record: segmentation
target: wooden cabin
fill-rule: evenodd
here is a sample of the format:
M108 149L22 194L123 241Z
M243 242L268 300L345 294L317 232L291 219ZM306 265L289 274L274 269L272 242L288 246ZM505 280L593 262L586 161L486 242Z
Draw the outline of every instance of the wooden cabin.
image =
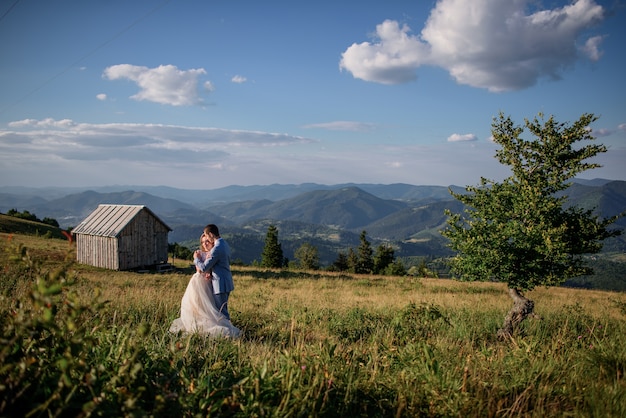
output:
M148 208L142 205L128 205L100 204L91 214L72 230L76 242L77 260L80 263L115 270L145 269L168 262L168 233L173 230L161 220Z

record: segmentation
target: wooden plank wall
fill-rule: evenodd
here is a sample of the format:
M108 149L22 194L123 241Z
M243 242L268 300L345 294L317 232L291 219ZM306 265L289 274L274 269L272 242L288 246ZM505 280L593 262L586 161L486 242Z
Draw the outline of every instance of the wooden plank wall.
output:
M119 266L117 254L117 240L115 237L95 236L79 234L76 237L77 261L80 263L110 269L118 270Z
M117 237L106 237L78 234L76 238L77 246L77 260L81 263L117 270L126 270L150 266L168 261L168 229L160 222L155 219L149 212L144 210L138 213L123 229Z
M146 211L142 211L125 227L119 237L119 260L120 269L127 269L148 266L168 261L168 244L167 239L168 231L166 227L152 216Z

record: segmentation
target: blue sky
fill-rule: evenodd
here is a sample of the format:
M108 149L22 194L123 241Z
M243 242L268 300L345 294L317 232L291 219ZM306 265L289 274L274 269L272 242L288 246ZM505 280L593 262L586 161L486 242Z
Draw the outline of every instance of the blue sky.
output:
M600 117L591 127L596 138L610 149L597 159L604 167L587 172L581 177L626 180L626 47L626 6L623 0L579 0L574 2L551 0L328 1L80 0L6 0L0 4L0 186L50 186L161 185L190 189L211 189L231 185L370 183L432 185L476 185L481 176L500 181L510 173L494 159L496 147L490 140L491 121L501 111L519 124L541 112L561 122L573 122L586 112Z

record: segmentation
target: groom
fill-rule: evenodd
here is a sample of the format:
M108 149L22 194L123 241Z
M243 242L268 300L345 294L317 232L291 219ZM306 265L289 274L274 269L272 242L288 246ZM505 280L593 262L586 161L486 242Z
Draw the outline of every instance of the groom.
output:
M212 289L218 310L230 321L230 316L228 310L228 300L230 292L234 289L234 284L230 268L230 249L228 245L220 236L218 227L213 224L209 224L204 229L204 233L213 245L212 249L207 257L203 262L200 258L200 250L194 251L194 263L198 269L204 272L211 272Z

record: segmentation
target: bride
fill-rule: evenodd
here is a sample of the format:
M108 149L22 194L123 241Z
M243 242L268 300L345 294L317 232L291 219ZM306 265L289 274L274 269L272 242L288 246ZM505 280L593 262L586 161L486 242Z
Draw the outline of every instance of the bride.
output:
M205 273L198 271L191 277L181 302L180 317L174 320L170 327L169 331L173 333L182 332L206 334L212 336L220 336L236 338L240 336L240 330L233 325L216 307L212 289L209 283L211 272ZM203 257L209 254L212 245L208 238L203 234L201 237L201 249Z

